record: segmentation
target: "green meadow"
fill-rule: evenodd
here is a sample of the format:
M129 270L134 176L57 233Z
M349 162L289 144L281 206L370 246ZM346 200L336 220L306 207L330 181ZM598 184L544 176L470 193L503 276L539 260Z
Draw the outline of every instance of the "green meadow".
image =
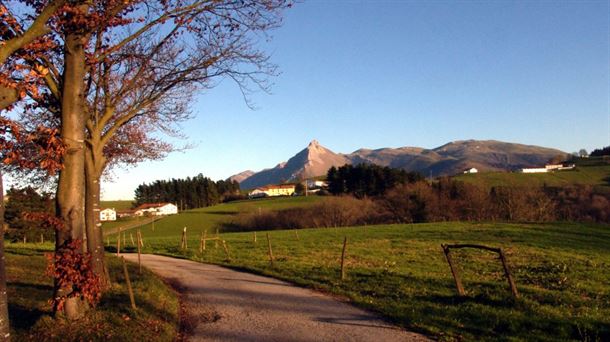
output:
M86 317L75 322L53 319L49 302L53 293L53 279L45 274L47 263L44 254L53 252L52 243L36 244L8 243L5 249L9 312L11 331L11 340L16 341L166 341L175 340L179 330L179 308L178 297L174 290L145 268L139 275L137 265L128 263L128 269L135 296L137 310L131 310L129 297L121 260L111 255L107 256L111 285L109 291L105 293L95 311L91 311Z
M226 241L228 255L221 243L207 241L205 251L200 252L200 237L204 230L208 238L215 236L217 227L241 211L271 210L315 203L317 197L302 197L238 202L184 212L156 222L154 232L150 224L141 227L145 253L156 253L223 265L270 276L346 298L357 305L376 312L398 325L444 340L536 340L545 341L568 340L610 340L610 255L610 226L564 223L549 224L523 224L451 222L405 225L390 225L260 232L254 233L220 233L220 239ZM520 294L519 298L512 297L497 255L479 250L459 250L452 253L461 273L467 297L457 296L453 279L441 247L442 243L472 243L504 248ZM340 260L343 241L347 237L347 280L340 281ZM182 230L187 226L188 249L180 249ZM270 265L268 254L267 233L271 242L274 264ZM111 236L107 250L115 252L116 236ZM127 232L126 251L135 251Z
M496 172L482 172L474 174L464 174L454 177L455 180L463 181L469 183L487 187L498 186L529 186L533 187L548 186L558 187L578 184L602 187L610 187L610 165L597 165L595 166L578 166L573 170L560 171L549 173L532 174L522 173Z

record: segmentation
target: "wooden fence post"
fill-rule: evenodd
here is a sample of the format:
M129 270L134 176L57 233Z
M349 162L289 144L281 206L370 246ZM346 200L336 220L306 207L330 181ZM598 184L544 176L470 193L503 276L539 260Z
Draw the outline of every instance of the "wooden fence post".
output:
M347 244L347 238L345 235L343 246L341 258L341 279L342 281L345 280L346 276L345 263L345 259Z
M256 246L257 242L257 236L256 231L254 231L253 236L253 242Z
M517 288L512 275L508 266L505 255L504 254L502 249L500 247L499 251L500 259L502 263L505 273L505 275L509 283L509 284L513 297L518 298L519 296Z
M124 257L120 257L122 258L124 272L128 288L129 295L132 309L135 310L137 309L135 302L133 291L130 280L126 264Z
M41 240L41 244L44 244L44 235L42 234L40 234Z
M266 233L266 235L268 243L268 253L271 267L275 266L274 265L274 259L272 251L271 243L270 240L269 233Z
M187 227L184 227L183 230L181 242L181 249L188 249L187 238Z
M120 226L118 230L117 243L117 257L120 256L121 239L121 228Z
M454 265L450 254L450 251L447 245L441 244L448 263L450 267L456 286L459 296L465 296L465 292L462 284L460 276L457 269Z
M297 229L294 229L294 232L297 240L300 240L299 236L298 231Z
M216 249L218 248L219 234L219 230L217 227L216 232L216 238L214 248Z
M231 259L227 245L225 240L222 240L223 249L224 249L226 256L228 262L231 262Z
M134 245L135 247L135 242L133 236L133 235L130 231L130 239L133 247Z
M142 271L141 262L141 252L140 235L140 228L138 228L137 233L137 237L138 241L137 245L138 259L139 273L140 275Z
M205 230L204 233L203 244L203 248L202 248L204 252L206 250L207 236L207 230Z

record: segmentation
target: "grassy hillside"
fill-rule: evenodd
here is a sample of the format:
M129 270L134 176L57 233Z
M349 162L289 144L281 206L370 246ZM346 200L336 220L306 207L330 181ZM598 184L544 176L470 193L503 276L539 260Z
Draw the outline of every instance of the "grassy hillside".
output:
M276 267L270 267L267 254L266 232L258 232L256 244L253 233L220 234L229 248L229 258L220 244L217 248L209 241L205 253L198 252L200 230L214 228L213 218L218 220L245 205L254 210L258 207L249 203L235 203L185 213L168 219L153 232L144 228L145 251L177 256L239 268L276 277L348 298L358 305L376 311L397 324L432 335L442 340L538 340L545 341L569 339L584 340L610 340L610 279L610 254L606 252L610 241L610 227L579 224L500 224L442 223L375 226L332 229L308 229L296 231L269 231ZM522 298L512 299L501 267L495 255L474 250L462 250L454 252L468 295L465 299L457 297L453 280L440 245L454 242L475 243L504 248L515 277ZM347 261L348 279L342 283L339 278L339 266L343 237L348 237ZM182 225L195 223L188 230L189 249L184 251L179 248ZM292 203L282 201L259 201L260 208L281 207Z
M52 251L53 246L49 243L45 244L7 244L6 257L9 311L12 341L134 341L138 340L153 341L170 341L175 339L178 332L178 300L176 293L150 272L145 270L139 276L136 265L128 264L128 267L138 309L134 311L130 309L129 299L121 261L115 257L109 255L108 260L112 286L102 299L96 310L86 318L72 323L66 321L52 319L50 306L48 302L52 295L52 279L44 274L47 264L43 253Z
M587 185L610 187L610 165L598 165L596 166L579 166L573 170L560 171L551 173L534 174L499 172L483 172L475 174L464 174L456 176L454 179L487 187L496 186L542 186L546 184L548 186L564 186L576 184Z
M128 200L120 200L116 201L101 201L101 204L100 202L102 208L113 208L116 210L127 210L131 208L132 206L132 201Z
M231 202L210 207L190 210L174 215L162 218L154 223L154 230L149 218L131 218L127 221L119 221L103 223L103 229L109 229L128 224L132 225L134 221L140 220L143 223L142 228L145 238L172 238L182 233L183 227L187 227L187 231L194 231L199 232L206 228L211 233L222 224L240 212L251 212L283 209L309 205L320 201L323 197L315 196L311 196L305 197L299 196L297 197L288 197L268 198Z

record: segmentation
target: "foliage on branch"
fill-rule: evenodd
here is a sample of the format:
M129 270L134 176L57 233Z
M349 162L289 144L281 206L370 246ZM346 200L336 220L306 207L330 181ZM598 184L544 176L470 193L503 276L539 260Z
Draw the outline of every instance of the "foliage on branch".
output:
M47 274L55 279L59 288L65 291L65 294L49 300L55 311L61 311L67 299L72 298L78 298L86 300L90 305L94 306L99 302L101 295L102 285L99 278L93 271L91 265L91 258L90 254L82 252L82 241L76 239L67 241L52 254L48 254L47 258L49 262Z

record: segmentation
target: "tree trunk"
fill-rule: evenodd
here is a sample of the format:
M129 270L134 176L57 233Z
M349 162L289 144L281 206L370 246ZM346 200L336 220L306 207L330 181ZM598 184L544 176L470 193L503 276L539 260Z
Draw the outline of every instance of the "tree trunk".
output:
M0 340L6 341L10 340L9 318L8 311L8 303L7 294L5 261L4 248L4 208L3 185L2 176L0 172Z
M98 172L98 164L104 161L99 161L102 156L93 151L92 146L87 146L86 156L85 171L86 184L85 185L85 217L87 241L87 248L92 257L92 266L93 270L100 278L103 285L109 285L109 278L104 258L103 233L100 220L100 179L101 172Z
M65 39L65 47L64 72L62 86L61 113L61 137L66 147L66 152L63 158L63 169L60 173L57 191L57 212L65 225L64 229L58 231L56 235L56 249L73 239L87 240L84 231L84 199L85 177L84 166L85 159L84 138L85 126L84 103L85 53L83 44L84 38L82 34L68 33ZM85 302L78 298L71 298L66 300L63 312L58 312L55 307L55 314L64 314L66 318L73 320L82 317L86 308ZM64 296L69 289L59 288L56 283L55 290L56 296Z
M16 102L18 98L18 95L16 89L0 85L0 110L4 110L5 109Z

